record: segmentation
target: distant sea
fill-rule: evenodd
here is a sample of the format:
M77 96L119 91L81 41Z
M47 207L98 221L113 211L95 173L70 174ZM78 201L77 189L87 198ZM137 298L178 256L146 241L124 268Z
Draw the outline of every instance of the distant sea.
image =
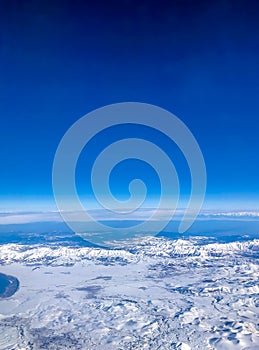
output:
M94 244L94 239L85 240L80 236L71 231L64 223L56 222L36 222L38 223L15 224L10 224L0 225L0 245L14 243L12 244L35 245L82 247L99 247L98 243ZM209 219L207 220L197 220L189 230L183 234L178 234L179 221L176 220L169 223L165 229L155 236L163 236L172 239L186 238L196 236L202 236L210 237L212 242L216 242L227 243L233 241L244 241L256 238L259 238L259 220L221 219ZM125 222L119 221L110 221L105 223L111 227L105 233L108 242L113 227L125 227ZM133 225L132 232L135 232L134 226L139 221L131 221L131 225ZM116 235L116 239L121 239L122 237ZM95 231L89 230L89 234Z

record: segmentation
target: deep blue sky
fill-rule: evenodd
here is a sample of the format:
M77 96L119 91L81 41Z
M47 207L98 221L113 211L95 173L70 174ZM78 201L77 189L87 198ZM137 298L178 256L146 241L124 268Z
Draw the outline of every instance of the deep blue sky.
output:
M52 197L51 178L52 161L59 141L67 129L80 117L92 110L107 104L128 101L146 102L168 109L184 121L198 140L206 161L208 176L208 196L221 201L241 201L245 207L259 199L259 164L258 160L259 142L259 7L256 1L148 1L44 1L2 0L0 6L0 107L1 123L0 136L1 158L1 201L34 198L39 200ZM181 156L176 155L179 176L187 193L189 179ZM153 137L165 148L169 147L166 140L145 130L141 130L145 138ZM129 132L121 129L106 139L117 137ZM127 179L121 180L113 190L119 192ZM159 186L154 176L153 192L157 194ZM119 170L128 175L127 167L114 170L114 178ZM79 185L84 186L81 172L78 178ZM143 168L142 175L147 177L150 171ZM99 148L94 146L93 155ZM133 165L132 169L142 169Z

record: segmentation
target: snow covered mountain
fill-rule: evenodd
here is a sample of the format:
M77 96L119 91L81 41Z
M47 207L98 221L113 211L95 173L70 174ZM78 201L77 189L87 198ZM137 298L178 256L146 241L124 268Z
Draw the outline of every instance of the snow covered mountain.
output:
M183 349L259 349L259 240L250 240L227 243L212 243L210 238L200 237L192 237L188 239L171 240L163 238L147 237L114 244L114 249L103 249L99 248L6 244L0 246L1 272L16 276L20 282L20 288L12 297L0 300L0 349L113 349Z

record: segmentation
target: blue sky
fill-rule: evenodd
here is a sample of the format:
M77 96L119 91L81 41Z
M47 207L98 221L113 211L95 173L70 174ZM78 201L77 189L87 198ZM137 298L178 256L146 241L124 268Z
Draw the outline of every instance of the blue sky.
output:
M0 109L1 121L0 138L1 160L1 208L12 203L17 207L38 202L43 207L52 197L51 175L53 158L58 144L66 130L79 118L92 110L107 104L128 101L136 101L154 104L169 110L183 120L198 140L206 161L208 180L207 197L218 206L258 207L259 189L259 164L258 160L259 140L259 43L258 4L254 1L163 1L159 3L154 1L96 1L4 1L0 4ZM140 130L120 128L107 134L105 139L98 135L92 143L91 156L84 160L84 153L78 164L77 182L83 193L89 177L90 161L105 144L129 134L133 133L155 141L170 153L175 162L181 182L183 195L190 190L188 170L181 154L162 136L144 128ZM152 197L159 193L159 184L153 171L142 164L131 162L115 169L111 183L114 193L119 196L127 194L125 188L130 174L136 171L149 181Z

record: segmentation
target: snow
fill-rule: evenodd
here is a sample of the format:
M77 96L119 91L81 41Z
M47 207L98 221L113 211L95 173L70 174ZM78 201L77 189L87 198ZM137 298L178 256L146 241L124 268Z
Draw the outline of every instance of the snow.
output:
M259 269L258 262L259 240L227 243L206 243L198 238L174 240L152 237L125 241L121 243L114 242L115 249L110 250L93 248L43 246L7 244L0 246L1 272L18 277L21 288L10 298L0 300L0 349L92 349L161 349L165 350L170 349L259 349L259 329L258 325L259 307Z

